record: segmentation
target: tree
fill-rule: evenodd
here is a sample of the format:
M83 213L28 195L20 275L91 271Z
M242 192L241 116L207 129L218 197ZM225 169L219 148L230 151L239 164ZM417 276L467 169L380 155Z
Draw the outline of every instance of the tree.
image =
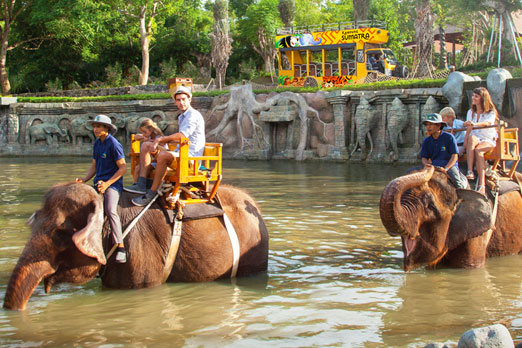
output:
M232 47L232 40L229 33L228 1L226 0L215 0L213 10L215 23L214 24L214 30L211 35L212 45L211 58L212 56L212 62L216 70L216 77L218 88L221 89L225 83L226 70L228 66L228 62Z
M434 18L431 7L430 0L417 0L416 15L414 24L415 30L416 52L416 59L417 63L414 68L413 77L432 77L433 73L432 57L433 35L433 28Z
M276 52L274 41L277 28L281 26L281 22L279 16L279 12L277 8L278 4L278 0L261 0L257 3L254 3L249 6L244 17L241 21L239 27L239 31L244 35L251 44L253 48L263 59L265 67L265 71L269 73L273 79L275 72L274 61Z
M42 41L51 38L47 36L20 37L12 42L9 41L12 37L11 31L16 24L18 18L26 12L30 12L33 2L29 1L13 0L2 0L0 3L0 21L3 23L0 26L0 84L3 94L9 94L11 90L11 86L8 75L7 68L7 52L16 48L21 47L33 50L38 48Z
M368 13L370 6L370 0L353 0L354 16L354 20L356 23L360 21L364 21L368 19Z
M279 0L278 8L279 12L279 16L285 27L292 27L295 17L295 0Z
M150 59L151 42L156 34L164 27L165 18L171 13L175 12L177 6L184 6L176 2L164 2L160 0L112 0L107 2L117 7L117 11L136 22L138 30L142 61L139 73L139 85L146 85L149 77ZM133 32L132 28L129 36L130 38Z

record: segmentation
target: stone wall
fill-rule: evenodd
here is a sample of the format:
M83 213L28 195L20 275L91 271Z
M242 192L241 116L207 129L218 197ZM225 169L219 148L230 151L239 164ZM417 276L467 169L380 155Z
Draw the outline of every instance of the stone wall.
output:
M251 85L233 86L228 94L215 97L194 97L192 105L203 114L206 121L207 142L223 142L224 158L319 160L336 161L401 162L414 163L419 161L418 154L424 135L422 120L428 113L436 112L449 104L441 88L415 89L397 89L377 91L353 91L341 90L299 94L287 92L254 95ZM119 130L116 135L128 153L130 134L135 133L142 118L149 117L156 121L167 135L177 131L177 119L178 111L173 101L168 99L128 101L45 103L16 103L14 98L0 98L0 156L69 155L91 156L93 138L91 130L86 128L86 120L100 113L110 116ZM508 98L503 105L511 111L505 118L514 126L522 125L522 107ZM517 96L520 88L515 83L512 89L507 88L507 94ZM467 81L459 88L465 97L471 88ZM461 110L457 110L459 118L465 118ZM463 97L462 104L469 103Z

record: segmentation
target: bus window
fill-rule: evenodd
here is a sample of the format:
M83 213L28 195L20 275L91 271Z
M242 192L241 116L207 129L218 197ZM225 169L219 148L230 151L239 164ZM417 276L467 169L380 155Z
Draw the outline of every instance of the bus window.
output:
M339 76L338 59L339 59L338 48L333 48L335 49L331 49L325 50L325 72L324 76Z
M354 48L342 48L341 57L342 57L341 68L341 75L343 76L347 76L356 75L356 65L355 61Z
M309 62L310 76L322 76L322 50L310 50L309 53Z

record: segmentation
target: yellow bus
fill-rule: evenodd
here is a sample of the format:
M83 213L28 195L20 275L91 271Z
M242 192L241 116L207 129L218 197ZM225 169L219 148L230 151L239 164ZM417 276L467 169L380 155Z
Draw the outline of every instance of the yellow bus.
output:
M364 82L370 73L377 77L408 77L408 68L399 64L392 50L382 47L389 39L389 32L385 23L372 21L367 22L345 23L300 27L294 27L278 29L276 36L275 45L278 61L278 84L282 86L304 86L337 87L349 84L355 84Z

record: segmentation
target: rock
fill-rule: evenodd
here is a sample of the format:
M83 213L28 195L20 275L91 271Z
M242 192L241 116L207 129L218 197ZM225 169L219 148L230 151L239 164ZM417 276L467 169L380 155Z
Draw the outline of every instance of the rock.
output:
M490 71L487 78L487 87L490 94L492 98L493 102L499 111L501 111L502 107L506 85L506 80L513 78L509 71L501 68L497 68Z
M462 102L463 96L463 83L469 81L474 81L474 78L465 74L461 72L452 72L448 77L447 81L442 88L442 92L448 101L450 106L455 110L460 110Z
M426 348L449 348L451 347L445 344L439 343L430 343L427 345L423 347Z
M458 348L514 348L513 340L509 332L505 326L500 324L496 324L490 326L479 328L469 330L462 335L458 342Z

